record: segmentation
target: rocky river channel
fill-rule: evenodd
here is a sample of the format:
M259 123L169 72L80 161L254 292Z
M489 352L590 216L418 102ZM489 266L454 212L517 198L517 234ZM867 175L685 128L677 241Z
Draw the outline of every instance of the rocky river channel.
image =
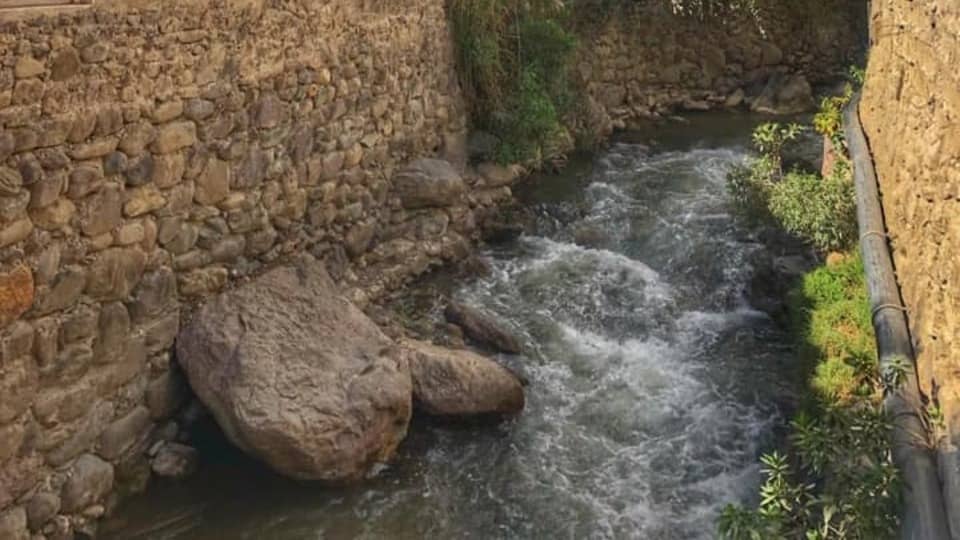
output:
M204 459L200 471L184 483L160 483L126 504L105 527L105 537L118 540L321 539L607 539L702 539L715 537L715 518L726 504L751 499L760 481L757 456L774 445L791 409L792 348L786 332L747 299L758 258L767 248L732 215L724 183L726 170L746 156L753 116L701 115L650 133L624 135L597 153L578 157L563 174L533 178L516 189L530 223L522 237L486 249L490 273L465 280L436 276L409 292L408 301L428 317L443 318L437 292L496 317L523 339L525 354L500 358L528 380L526 412L507 423L466 428L415 421L396 461L360 487L332 488L298 484L276 476L210 434L197 441Z

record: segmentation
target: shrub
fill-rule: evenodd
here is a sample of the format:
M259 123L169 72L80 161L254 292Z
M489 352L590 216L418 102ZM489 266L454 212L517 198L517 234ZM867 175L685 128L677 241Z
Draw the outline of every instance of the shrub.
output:
M785 455L775 452L762 458L764 481L757 509L731 505L720 515L719 526L721 537L732 540L764 540L774 538L789 540L892 539L898 524L900 479L893 463L889 445L889 424L882 407L883 394L889 390L891 375L880 373L873 343L874 338L862 262L858 256L852 255L837 265L819 268L805 276L802 283L791 293L791 311L801 343L801 362L811 365L811 401L792 421L789 451Z
M825 179L813 173L805 173L795 170L784 173L782 155L784 147L798 136L802 128L796 125L763 124L754 131L753 142L760 155L732 168L727 177L728 190L736 208L753 223L774 223L808 242L821 251L845 250L854 244L857 232L855 194L848 162L844 159L839 159L832 174Z
M848 166L841 160L839 169L825 179L818 175L796 172L788 173L781 181L773 183L769 188L768 204L770 213L785 230L808 241L819 250L824 252L841 250L852 246L857 237L855 193Z

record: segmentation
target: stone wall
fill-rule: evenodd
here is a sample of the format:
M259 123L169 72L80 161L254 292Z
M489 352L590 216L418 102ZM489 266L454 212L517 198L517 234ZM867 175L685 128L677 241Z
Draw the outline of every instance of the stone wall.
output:
M359 302L466 248L475 207L509 195L509 188L478 188L447 207L405 211L390 191L394 169L415 158L447 151L454 160L466 129L442 0L141 0L134 2L99 2L89 10L0 12L0 476L0 538L26 538L26 527L57 539L104 513L117 486L144 475L143 451L156 439L177 433L169 420L187 393L170 368L170 347L190 304L292 252L307 250L322 258Z
M319 258L361 306L437 264L465 256L484 211L509 198L513 172L489 165L465 175L469 187L439 204L402 204L394 172L418 158L437 154L462 166L466 126L442 0L99 0L93 8L0 11L0 538L26 538L28 529L53 539L89 529L127 487L141 484L150 466L142 457L155 441L177 436L176 414L189 394L171 361L170 346L194 304L294 253L308 250ZM847 64L849 26L811 26L807 19L765 23L772 40L765 41L752 21L724 26L677 18L660 11L652 20L642 11L585 26L578 72L601 118L598 133L650 114L725 104L731 92L761 83L776 71L800 71L816 82L822 72Z
M861 114L879 176L885 214L899 280L918 354L919 375L923 391L938 403L945 415L947 432L944 442L944 467L958 473L957 449L960 445L960 252L960 75L956 68L960 63L960 6L954 0L925 0L919 1L873 0L871 23L872 45L861 109ZM960 501L960 493L953 493L947 500ZM954 524L955 533L960 531L960 522ZM960 519L960 512L954 512L953 519Z
M666 2L622 4L614 13L602 13L598 20L585 20L579 32L582 41L577 77L589 97L589 115L592 131L606 131L604 123L618 129L653 116L669 115L679 110L702 110L727 106L736 107L760 93L771 76L777 73L800 73L813 85L836 83L863 55L862 37L866 30L866 8L864 2L853 0L799 0L772 4L760 13L759 20L741 14L704 21L697 18L675 16L665 8Z

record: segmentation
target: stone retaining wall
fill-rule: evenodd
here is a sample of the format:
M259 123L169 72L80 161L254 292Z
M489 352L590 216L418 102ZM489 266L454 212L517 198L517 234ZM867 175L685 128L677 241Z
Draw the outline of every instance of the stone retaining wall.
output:
M597 20L582 22L577 78L589 97L587 116L592 130L599 131L626 127L639 120L670 114L680 110L704 110L726 106L740 106L747 99L760 93L768 79L775 73L801 73L813 84L836 83L863 54L862 39L866 29L866 3L853 0L797 0L770 4L760 12L759 20L743 14L726 16L704 21L694 17L679 17L669 13L664 2L621 4L614 14L601 14Z
M97 0L91 9L0 11L0 534L0 538L69 538L72 531L88 532L127 488L142 485L151 467L143 456L155 441L177 437L175 415L189 393L171 363L170 345L195 303L291 254L307 250L325 261L331 273L361 306L433 265L465 256L482 211L510 198L511 173L493 166L466 175L467 189L438 204L403 205L393 184L394 172L418 157L439 155L462 167L466 124L442 0ZM668 18L618 20L592 29L578 69L602 118L598 132L657 111L720 105L733 90L778 70L820 73L823 65L844 65L845 42L826 30L818 42L797 41L807 28L776 31L772 43L763 42L754 26L720 27L660 14Z
M946 426L934 430L941 435L942 465L946 473L948 498L955 535L960 531L960 358L960 162L960 72L960 6L954 0L925 0L921 1L873 0L871 31L873 42L860 111L879 177L887 228L890 234L896 268L918 355L919 377L923 391L942 409Z
M154 438L177 433L168 422L187 392L169 368L171 345L189 305L289 253L307 250L324 259L354 296L395 286L412 273L466 249L473 207L503 196L503 189L478 189L449 208L406 211L391 196L389 181L395 168L414 158L449 151L454 159L466 128L442 0L367 1L257 0L150 1L97 3L93 9L0 14L0 504L0 538L26 538L25 519L33 531L58 539L104 513L116 486L144 477L144 451ZM375 263L386 270L367 271Z

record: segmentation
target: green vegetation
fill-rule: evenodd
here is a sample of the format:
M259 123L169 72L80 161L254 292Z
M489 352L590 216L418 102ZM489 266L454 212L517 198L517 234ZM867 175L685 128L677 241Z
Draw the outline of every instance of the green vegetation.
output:
M719 525L721 536L730 540L802 539L807 540L874 539L893 538L898 524L900 480L892 459L889 440L891 426L883 410L883 397L902 382L911 364L905 359L891 363L885 372L880 371L862 261L856 253L832 254L828 263L807 274L789 295L789 308L793 330L799 342L798 364L805 374L809 392L792 424L786 450L762 456L764 480L756 509L730 505L722 514ZM730 172L728 186L738 208L754 223L777 225L808 242L821 252L852 250L856 240L856 211L851 170L842 129L842 111L854 92L849 84L842 96L825 98L814 120L815 129L830 140L838 157L828 177L798 169L784 170L782 151L804 129L796 125L763 124L754 132L754 142L758 155ZM862 80L862 71L851 71L852 81Z
M574 100L569 70L577 44L575 37L562 24L570 12L566 2L551 0L537 0L522 3L509 0L451 0L450 10L459 57L460 76L470 104L475 125L497 137L498 143L490 157L505 162L537 161L542 158L544 148L565 134L563 120L572 110Z
M728 187L734 201L741 213L754 223L772 223L805 240L822 252L847 250L856 240L856 210L850 165L842 152L846 145L842 142L841 111L853 92L848 88L848 92L842 98L826 98L814 121L817 131L833 140L837 137L834 147L837 151L837 160L830 174L826 177L796 169L785 171L782 157L784 148L798 137L804 128L796 124L784 126L776 123L763 124L754 131L753 142L759 154L728 173Z
M810 374L810 398L791 424L790 444L786 453L775 452L761 458L765 479L756 510L732 505L723 512L719 526L722 537L732 540L801 539L807 540L892 538L897 526L900 483L889 449L889 425L882 408L883 394L902 379L904 372L881 374L878 365L862 263L857 255L848 255L840 262L819 268L806 276L791 296L791 313L801 347L800 361Z

